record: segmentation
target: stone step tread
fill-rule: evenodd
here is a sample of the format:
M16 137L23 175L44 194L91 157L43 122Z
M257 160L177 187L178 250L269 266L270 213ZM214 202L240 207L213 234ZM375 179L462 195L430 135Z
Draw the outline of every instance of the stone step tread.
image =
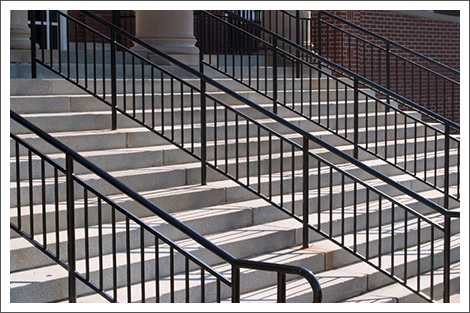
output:
M316 275L325 290L328 286L328 281L333 280L330 278L335 277L334 281L337 283L337 277L347 277L349 278L358 276L355 273L362 277L373 274L374 270L369 266L359 263L338 269L322 272ZM297 252L298 257L300 252L292 249L285 249L278 255L282 255L281 259L274 257L272 256L278 253L271 253L270 256L258 257L253 258L253 260L266 261L272 262L284 260L289 261L294 261L290 258L285 257L286 251L288 250ZM308 257L326 252L326 249L310 248L308 250L304 250L300 255L300 257ZM34 270L32 276L36 275L41 276L46 275L49 271L42 272L44 268ZM228 271L230 268L225 265L218 265L216 270L223 273ZM19 281L24 273L18 273L16 276L15 273L11 275L12 281ZM131 254L133 262L139 262L140 258ZM264 228L260 231L268 231L273 228L270 226L266 228ZM289 292L295 291L295 289L288 288ZM126 256L121 254L118 258L123 258ZM368 269L367 271L363 270L365 265ZM259 229L254 232L259 232L261 227L256 227ZM94 262L92 259L91 263L97 262L96 257ZM274 226L275 229L280 226ZM410 262L411 257L407 260ZM186 244L182 244L183 248ZM404 259L399 259L398 261L403 260ZM328 244L332 244L329 241ZM340 283L344 284L344 281ZM184 240L179 243L186 241Z
M383 287L372 290L369 290L357 296L341 301L343 303L404 303L415 302L418 300L423 301L409 290L398 283L394 283ZM460 274L460 262L451 263L451 281L459 280ZM426 290L426 294L429 294L429 289L430 287L428 281L423 280L424 284L422 288ZM460 289L457 283L453 283L455 290L451 294L459 294ZM414 277L410 279L412 284L416 286L418 278ZM438 270L442 273L442 267ZM451 297L451 303L453 303L452 296ZM438 283L442 283L441 279ZM441 300L437 302L443 301Z

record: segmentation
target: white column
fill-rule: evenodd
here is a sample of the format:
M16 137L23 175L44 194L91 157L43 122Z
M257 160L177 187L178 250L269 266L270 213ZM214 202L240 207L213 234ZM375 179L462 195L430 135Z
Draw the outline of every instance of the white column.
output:
M11 10L10 31L10 63L31 63L31 55L30 48L31 50L30 34L30 30L28 26L28 18L26 10Z
M199 61L199 49L195 46L196 40L193 33L194 23L192 10L177 11L169 10L136 10L136 36L155 48L188 65L197 65ZM153 54L149 54L147 49L141 46L136 44L132 49L138 53L145 55L159 64L169 64L167 61Z

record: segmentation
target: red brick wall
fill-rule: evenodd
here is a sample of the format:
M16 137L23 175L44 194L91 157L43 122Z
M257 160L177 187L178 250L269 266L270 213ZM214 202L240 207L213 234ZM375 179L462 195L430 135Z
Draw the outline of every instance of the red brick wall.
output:
M431 58L458 70L460 69L460 23L451 22L409 15L401 13L388 11L358 10L342 11L338 10L329 12ZM432 76L428 79L427 74L416 67L404 62L399 58L391 58L390 62L391 72L391 82L390 89L442 115L459 123L459 92L455 86L452 94L452 84L444 83L443 79ZM322 55L368 78L385 86L386 82L386 59L384 51L386 45L369 35L360 36L367 40L382 47L382 52L377 48L372 49L370 45L363 45L362 41L345 35L341 38L340 32L322 23ZM411 54L402 52L392 46L391 51L458 81L459 77L430 63L425 62ZM327 16L323 16L324 20L342 29L357 35L362 34L348 26L340 23ZM447 93L444 97L444 88Z
M93 19L82 14L77 11L69 11L68 14L78 20L107 36L110 36L108 29L106 27L102 27L98 22ZM135 12L132 10L121 10L120 13L121 17L120 19L121 27L130 33L135 35ZM90 10L90 12L107 21L113 23L113 11L109 10ZM78 42L85 42L84 36L85 36L83 29L79 27L78 36ZM75 42L76 35L73 28L69 30L69 34L71 42ZM128 47L132 47L133 43L126 39L122 39L121 43ZM87 41L91 43L90 33L86 33Z

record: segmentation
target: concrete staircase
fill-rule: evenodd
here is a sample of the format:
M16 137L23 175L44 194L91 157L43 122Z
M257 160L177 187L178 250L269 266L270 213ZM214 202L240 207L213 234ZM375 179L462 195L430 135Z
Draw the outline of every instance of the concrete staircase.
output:
M302 225L219 173L209 169L207 185L200 185L200 163L183 151L125 117L119 116L117 130L110 130L110 109L105 105L63 79L11 79L10 108L75 150L92 162L222 248L238 258L300 266L310 269L320 281L323 291L323 302L373 303L380 302L422 302L422 299L323 237L311 231L311 247L301 250ZM12 231L10 241L10 302L64 302L67 298L67 273L22 238ZM116 190L102 182L79 166L75 172L84 180L198 257L229 277L230 267L224 264L158 218L139 208ZM276 301L275 287L276 278L257 271L242 270L242 301L253 302ZM412 186L423 195L442 204L440 194L369 155L362 154L363 161L405 185ZM352 146L287 110L280 109L279 115L351 154ZM13 122L9 129L58 163L64 164L64 156ZM41 213L40 161L33 158L33 170L34 228L39 232L43 227ZM289 276L287 293L289 302L311 302L312 295L304 280ZM452 263L452 293L459 295L460 267L459 228L456 224L453 230ZM16 199L15 148L10 139L10 207L11 222L16 223ZM243 105L233 101L233 106L270 127L295 139L296 135ZM270 107L264 98L226 79L218 78L219 81L255 102ZM353 169L353 174L400 200L400 194L376 179ZM28 184L27 155L21 155L21 199L26 203ZM420 258L409 246L407 264L429 263L430 257L429 249L420 252ZM365 234L367 224L371 234L377 231L378 224L370 224L364 213L357 220L357 232ZM79 302L106 302L101 297L84 292L79 297ZM352 241L353 214L348 214L345 222L348 233L344 241ZM77 220L77 242L83 244L84 220ZM176 284L176 302L184 302L184 283ZM311 149L326 159L337 161L332 154L320 147ZM403 222L395 227L395 235L398 241L405 236ZM191 288L191 298L197 301L201 287L195 283ZM65 194L60 194L60 217L65 219ZM137 302L141 302L139 285L134 281L133 298ZM378 213L377 203L372 200L369 204L370 214L376 218ZM335 233L339 228L340 207L334 209ZM358 251L365 251L365 236L359 236ZM372 235L371 256L376 256L377 239ZM61 225L60 245L65 246L65 225ZM169 291L162 288L161 302L169 301ZM55 225L48 218L46 228L52 235ZM263 166L278 166L280 153L272 163L264 162ZM156 301L150 289L146 294L146 302ZM417 235L413 224L407 228L410 237ZM396 245L394 255L403 255L403 247ZM436 253L442 253L442 241L436 241ZM422 280L421 289L427 293L429 281ZM175 276L177 282L184 281L184 270ZM382 258L382 263L390 267L390 255ZM442 281L435 281L436 295L442 287ZM223 290L223 301L230 301L228 290ZM215 295L207 293L207 302L215 302ZM46 196L53 183L46 179ZM125 294L125 284L118 288L118 295ZM365 212L366 198L357 209ZM435 213L427 212L429 219L439 219ZM322 220L327 222L329 213L324 209ZM25 230L30 229L27 217L23 222ZM403 266L404 258L394 258L395 266L399 261ZM410 207L420 209L420 204L409 202ZM83 206L77 205L77 215L82 214ZM216 282L208 279L205 284L212 287ZM235 140L231 141L229 150L235 150ZM383 215L390 215L390 208L384 208ZM441 264L435 264L435 271L442 271ZM315 222L318 213L312 213L310 219ZM300 157L294 161L301 171ZM354 208L347 203L346 212L351 212ZM413 281L415 275L409 270L409 280ZM451 166L456 166L457 157L453 157ZM190 273L190 278L199 274L195 271ZM349 165L338 163L341 167L347 169ZM353 197L351 189L347 189L348 196ZM90 212L97 209L95 205L89 207ZM212 90L214 96L225 97ZM108 270L112 263L104 263ZM454 208L458 210L458 203L453 203ZM162 272L163 280L169 279ZM105 220L104 228L110 225ZM125 234L120 230L118 237ZM53 243L49 249L56 249ZM323 83L314 79L313 83ZM381 225L386 228L392 225Z

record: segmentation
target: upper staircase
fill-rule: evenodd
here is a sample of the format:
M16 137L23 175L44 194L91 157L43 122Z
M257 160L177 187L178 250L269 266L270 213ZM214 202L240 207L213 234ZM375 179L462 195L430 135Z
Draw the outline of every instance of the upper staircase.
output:
M201 120L201 100L190 88L166 75L145 71L142 79L121 79L133 72L134 64L127 65L127 73L117 73L117 107L151 125L147 128L121 113L117 115L117 129L113 130L112 115L108 105L70 82L57 78L11 79L10 108L179 220L237 258L304 267L312 271L321 284L324 302L420 302L425 300L329 240L334 239L364 256L370 262L401 277L408 284L439 301L443 298L444 239L439 227L446 223L441 214L394 188L319 144L311 144L308 148L312 156L308 176L309 220L331 237L309 230L308 247L303 247L305 226L274 206L276 202L298 215L302 215L304 160L303 154L276 138L276 134L302 145L302 136L263 113L207 84L208 97L205 120ZM206 302L230 301L230 293L222 287L220 295L211 292L220 283L211 277L202 280L200 271L186 266L179 255L161 243L162 258L156 259L142 251L155 250L160 246L150 242L141 251L139 233L123 217L114 222L107 207L77 188L75 211L76 218L77 270L87 273L118 301L173 302L200 301L202 296ZM66 246L66 200L65 181L60 178L56 181L53 171L10 140L10 221L18 225L18 211L24 212L20 222L25 231L33 231L52 250ZM61 302L67 300L67 272L11 230L10 249L10 302ZM74 173L80 178L219 272L229 276L230 266L169 225L84 168L76 166ZM276 275L266 276L259 271L241 269L241 301L276 302ZM442 204L442 194L427 184L419 182L387 163L368 154L361 154L361 162L405 186L411 186L423 197ZM278 116L348 154L354 154L354 145L282 106L276 108ZM330 122L346 132L351 132L351 115L346 111L338 111L336 99L351 99L351 89L337 88L319 112L336 115ZM377 131L376 138L386 138L387 124L404 125L406 120L384 110L367 121L369 105L361 106L359 124L374 127ZM210 71L204 73L241 96L272 112L274 104L248 87ZM13 121L9 130L59 164L65 164L65 156ZM458 295L460 278L459 220L452 220L451 268L451 293ZM288 275L287 298L289 302L309 302L313 298L305 280ZM295 77L291 71L270 68L268 73L288 77L293 89L303 85L316 85L320 94L329 83L325 77ZM235 181L211 167L207 167L207 184L201 184L201 161L187 151L200 154L204 124L208 159L235 176ZM399 159L407 160L406 151L426 155L426 145L416 145L413 150L399 146L407 135L418 141L427 133L418 130L414 132L401 132L394 151ZM107 300L80 286L78 302L98 302ZM108 80L93 81L95 91L109 99L112 86ZM427 161L439 168L426 175L442 175L444 163L440 154ZM187 76L183 82L200 88L201 80ZM458 154L452 154L450 167L459 166ZM436 136L432 147L444 147L444 141ZM458 201L450 201L449 208L454 211L459 209ZM219 109L217 100L226 103L231 109ZM245 77L252 69L238 67ZM117 254L113 253L111 242L118 242ZM120 277L114 289L110 277ZM177 139L185 144L179 147L171 142ZM388 145L377 139L377 148ZM166 136L158 136L150 129L156 129ZM155 287L155 276L159 276L160 286ZM256 190L247 190L238 180Z

